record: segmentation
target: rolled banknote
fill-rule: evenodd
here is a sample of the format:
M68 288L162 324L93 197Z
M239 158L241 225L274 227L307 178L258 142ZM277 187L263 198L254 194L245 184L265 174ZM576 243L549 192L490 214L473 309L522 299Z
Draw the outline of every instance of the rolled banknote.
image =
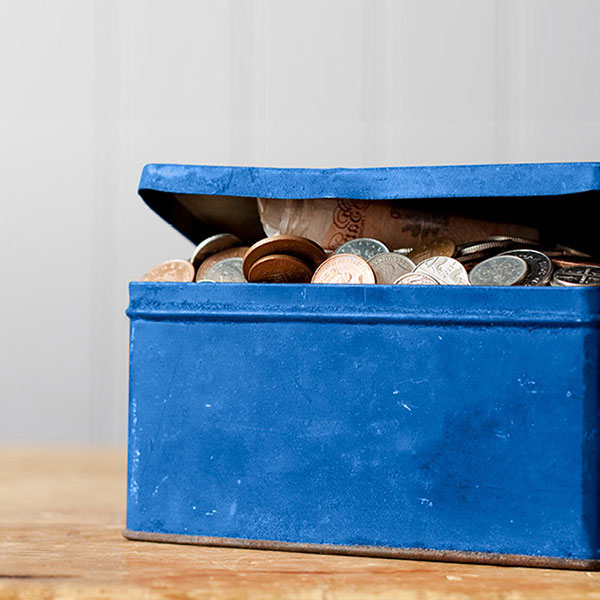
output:
M497 235L517 236L535 240L539 239L539 231L533 227L437 211L430 211L404 207L402 201L378 201L335 199L270 199L258 198L258 209L261 222L267 236L286 234L302 236L313 240L326 249L333 250L348 240L365 237L374 238L383 242L390 248L411 247L438 237L448 237L460 244Z

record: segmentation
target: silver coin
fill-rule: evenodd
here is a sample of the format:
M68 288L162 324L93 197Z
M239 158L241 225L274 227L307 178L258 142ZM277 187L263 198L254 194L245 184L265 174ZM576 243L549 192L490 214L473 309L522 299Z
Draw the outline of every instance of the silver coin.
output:
M353 254L359 256L367 261L378 254L390 252L386 245L379 241L371 238L358 238L344 243L333 253L336 254Z
M413 273L408 273L401 276L393 283L399 285L439 285L439 282L432 277L424 273L420 273L412 272Z
M468 275L464 266L455 259L445 256L436 256L425 260L416 266L415 273L424 273L436 279L440 284L451 285L470 285Z
M405 248L400 248L393 250L393 252L404 255L406 255L413 251L415 249L411 247L403 247Z
M502 249L508 249L515 245L509 240L485 240L487 241L471 242L473 243L464 244L458 247L456 256L457 258L482 253L493 253L493 251L499 251Z
M213 281L214 282L246 282L242 269L243 259L241 258L232 257L224 259L214 264L206 271L204 279Z
M497 236L489 236L487 239L490 241L506 241L511 242L515 245L524 246L539 247L542 245L539 241L523 237L515 236L495 235Z
M591 266L581 266L579 267L568 267L560 269L555 272L551 284L555 286L600 286L600 268Z
M546 255L540 251L529 249L515 249L501 254L500 256L516 256L523 259L528 265L529 272L520 285L527 286L539 286L546 285L550 281L552 273L553 267L551 259Z
M469 278L472 285L503 286L510 286L519 284L526 276L528 272L528 266L524 259L515 256L503 255L490 258L476 265L469 274Z
M221 233L207 238L198 244L190 260L196 269L208 256L235 246L242 246L242 241L237 236L227 233Z
M416 266L408 257L392 252L388 252L375 255L368 262L375 274L377 284L393 284L401 275L412 272Z
M457 256L456 260L462 264L467 264L471 265L482 261L487 259L496 254L484 251L463 256Z

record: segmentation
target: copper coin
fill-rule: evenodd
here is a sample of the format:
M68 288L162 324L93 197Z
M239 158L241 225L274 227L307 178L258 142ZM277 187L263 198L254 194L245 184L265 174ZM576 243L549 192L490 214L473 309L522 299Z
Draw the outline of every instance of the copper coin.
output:
M338 254L330 257L317 268L312 278L312 283L337 284L375 284L375 275L369 264L361 257L351 254Z
M582 257L593 258L589 254L580 251L563 245L557 244L556 249L564 254L578 256Z
M226 258L243 258L249 247L236 247L234 248L230 248L214 254L210 256L205 260L202 263L198 269L196 275L196 281L198 282L204 280L206 275L206 272L215 264Z
M255 283L310 283L313 271L303 260L293 256L278 254L273 254L261 258L252 265L249 271L248 281Z
M575 255L562 255L558 256L551 256L552 263L557 267L562 268L581 266L587 266L600 267L600 262L597 261L591 258Z
M243 265L244 275L248 278L250 269L256 261L265 256L272 254L281 254L295 256L308 264L310 268L314 270L325 260L326 256L325 252L321 246L309 239L304 237L289 235L279 235L261 240L249 248L245 255Z
M211 255L221 251L232 247L241 245L242 241L235 235L227 233L222 233L207 238L198 244L194 252L190 261L194 266L197 269L203 261Z
M394 282L397 285L439 285L439 282L432 277L424 273L408 273L401 276Z
M192 264L186 260L174 259L159 264L151 269L142 277L141 281L162 282L192 282L194 279L194 268Z
M420 245L407 255L416 265L429 258L437 256L442 256L453 257L456 250L456 245L454 241L448 238L437 238L429 242Z

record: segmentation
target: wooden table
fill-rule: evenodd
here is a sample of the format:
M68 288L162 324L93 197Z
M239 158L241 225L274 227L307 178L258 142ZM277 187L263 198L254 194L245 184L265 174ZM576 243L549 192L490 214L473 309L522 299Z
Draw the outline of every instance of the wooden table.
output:
M124 521L126 465L124 451L91 449L49 450L0 450L0 599L86 599L131 598L148 600L220 598L295 598L320 600L377 598L382 599L447 599L600 598L600 573L483 566L278 552L184 546L127 541L120 536Z

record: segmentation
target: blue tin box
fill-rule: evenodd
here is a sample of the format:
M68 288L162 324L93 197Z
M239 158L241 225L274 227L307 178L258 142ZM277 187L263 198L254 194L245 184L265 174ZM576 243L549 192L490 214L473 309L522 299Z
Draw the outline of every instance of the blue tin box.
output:
M128 500L126 537L139 540L426 559L589 569L600 567L600 385L599 336L600 290L594 288L407 286L130 283L131 327ZM232 231L250 242L263 235L255 211L255 197L397 199L493 206L531 220L594 252L600 250L594 221L584 216L600 190L600 164L510 165L317 170L149 165L144 169L139 192L147 203L194 242L221 230Z

